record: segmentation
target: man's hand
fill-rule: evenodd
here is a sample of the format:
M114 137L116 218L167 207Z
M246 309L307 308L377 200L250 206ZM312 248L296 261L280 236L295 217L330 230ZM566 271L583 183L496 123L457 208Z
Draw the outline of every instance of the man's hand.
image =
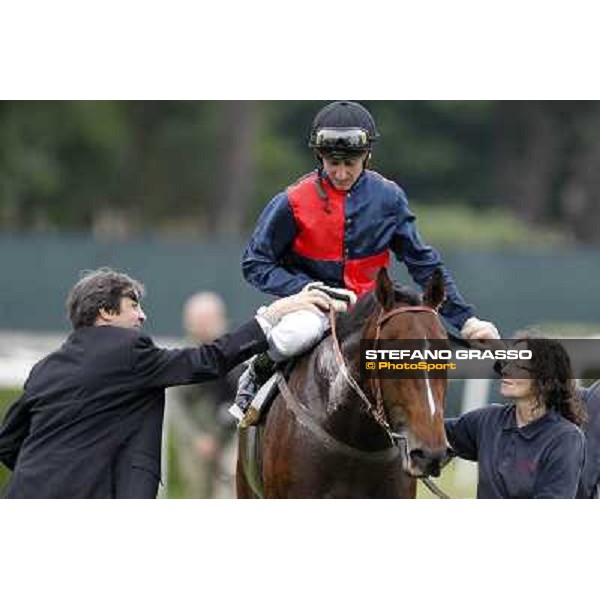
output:
M500 339L499 332L493 323L487 321L483 321L475 317L471 317L464 323L461 334L464 338L470 340L493 340Z
M304 287L302 291L313 291L315 290L324 292L332 301L332 306L336 312L342 312L347 310L349 305L350 306L357 302L357 296L353 291L343 288L336 288L328 286L319 281L315 281L308 284Z
M282 317L290 313L301 310L311 310L318 313L329 310L332 305L332 300L324 293L316 290L308 291L303 290L297 294L277 300L267 307L259 311L258 315L267 320L273 328L280 321Z

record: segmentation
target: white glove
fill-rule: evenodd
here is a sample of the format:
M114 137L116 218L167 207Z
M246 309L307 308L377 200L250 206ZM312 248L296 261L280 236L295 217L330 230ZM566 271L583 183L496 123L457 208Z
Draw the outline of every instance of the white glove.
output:
M279 299L275 301L267 307L261 307L257 312L256 317L264 331L276 326L285 315L302 310L310 310L322 315L323 311L328 311L332 301L326 294L317 290L307 291L304 290L291 296Z
M485 340L500 339L499 332L493 323L487 321L483 321L475 317L470 317L464 324L460 334L466 339L475 340Z
M331 300L331 305L336 312L342 312L347 311L348 307L356 303L357 297L353 291L343 288L336 288L328 286L319 281L308 283L303 289L303 291L313 291L315 290L324 292Z

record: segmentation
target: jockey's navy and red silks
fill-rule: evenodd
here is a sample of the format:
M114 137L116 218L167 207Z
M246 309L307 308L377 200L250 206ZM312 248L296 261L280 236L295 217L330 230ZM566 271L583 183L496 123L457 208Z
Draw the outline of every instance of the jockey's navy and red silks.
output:
M324 172L312 172L273 198L265 208L243 256L242 267L246 280L263 292L283 297L296 293L312 281L321 281L331 286L350 289L360 296L373 289L375 277L380 268L389 266L391 250L398 260L405 263L411 277L423 288L437 267L443 268L447 299L441 310L442 315L459 330L467 319L474 315L473 307L465 302L459 293L450 274L444 267L439 253L420 239L405 193L398 185L373 171L365 170L348 193L338 190L332 185Z

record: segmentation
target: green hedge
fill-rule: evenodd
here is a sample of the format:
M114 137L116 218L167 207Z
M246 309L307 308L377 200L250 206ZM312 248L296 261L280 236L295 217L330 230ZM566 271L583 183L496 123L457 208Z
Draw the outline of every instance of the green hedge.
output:
M6 412L13 401L17 399L21 392L21 390L13 389L0 389L0 419L3 419ZM0 463L0 497L1 497L11 472Z

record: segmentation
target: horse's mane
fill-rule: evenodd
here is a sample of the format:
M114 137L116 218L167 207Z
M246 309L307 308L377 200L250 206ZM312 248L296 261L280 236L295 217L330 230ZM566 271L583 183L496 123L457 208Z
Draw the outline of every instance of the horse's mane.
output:
M379 308L379 304L374 290L361 297L351 310L346 313L339 314L336 324L338 337L341 340L358 331L362 331L367 321ZM395 300L397 304L405 304L413 306L421 304L421 295L408 287L401 286L394 288Z

